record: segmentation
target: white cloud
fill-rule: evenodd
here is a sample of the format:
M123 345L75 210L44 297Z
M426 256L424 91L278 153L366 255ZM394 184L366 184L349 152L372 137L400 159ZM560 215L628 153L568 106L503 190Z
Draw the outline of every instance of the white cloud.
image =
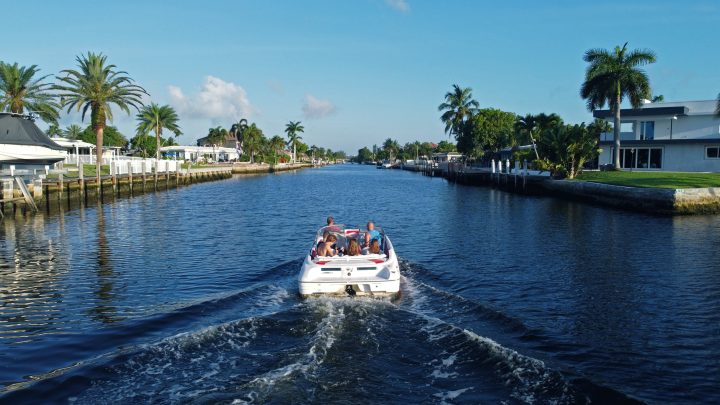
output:
M385 0L386 4L398 11L403 12L405 13L410 11L410 7L406 0Z
M325 117L334 113L337 108L328 100L322 100L315 97L309 94L305 95L305 100L302 109L305 118L310 119L317 119Z
M183 93L182 89L176 86L170 85L168 89L170 97L170 104L176 108L181 117L192 118L226 119L235 120L242 118L248 118L255 112L255 108L251 105L246 92L243 88L231 82L227 82L217 77L207 76L198 93L189 97Z

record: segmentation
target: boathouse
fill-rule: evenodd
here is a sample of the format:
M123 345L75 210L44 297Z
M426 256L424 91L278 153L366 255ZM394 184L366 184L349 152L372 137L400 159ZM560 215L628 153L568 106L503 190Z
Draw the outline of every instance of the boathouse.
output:
M637 109L621 109L621 142L620 155L621 167L625 169L654 171L707 172L720 172L720 120L715 115L717 104L716 100L652 103L647 102ZM600 143L602 151L599 157L599 165L613 164L614 157L613 132L600 134ZM613 123L614 116L611 110L595 110L593 116Z

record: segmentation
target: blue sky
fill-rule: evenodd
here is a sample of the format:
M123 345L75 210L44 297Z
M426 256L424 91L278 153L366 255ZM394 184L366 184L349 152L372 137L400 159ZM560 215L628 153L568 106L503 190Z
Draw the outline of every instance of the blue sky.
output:
M388 137L404 142L447 139L436 108L453 83L472 88L479 105L520 113L558 112L568 123L592 120L578 94L586 66L581 57L588 48L611 48L629 41L629 47L654 49L659 61L647 68L655 94L663 94L666 101L713 99L720 90L720 56L715 45L720 18L720 1L518 1L349 0L259 1L139 1L105 2L73 1L48 1L4 3L3 27L7 39L0 50L0 60L28 65L36 63L44 74L57 74L60 70L75 67L75 56L88 51L101 52L146 88L154 102L173 105L179 112L184 133L179 142L191 145L213 125L229 126L243 116L258 124L267 136L281 134L288 120L301 120L305 127L304 142L354 154L364 145L380 144ZM114 122L127 137L134 135L134 119L118 112ZM64 116L61 125L79 122L79 115Z

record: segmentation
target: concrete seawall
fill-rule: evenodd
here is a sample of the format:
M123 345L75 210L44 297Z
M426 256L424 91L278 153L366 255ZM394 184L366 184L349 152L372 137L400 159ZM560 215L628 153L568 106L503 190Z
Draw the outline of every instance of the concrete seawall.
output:
M549 195L557 195L629 210L663 214L703 214L720 213L720 188L678 189L643 188L622 186L581 181L561 180L545 180L542 185Z

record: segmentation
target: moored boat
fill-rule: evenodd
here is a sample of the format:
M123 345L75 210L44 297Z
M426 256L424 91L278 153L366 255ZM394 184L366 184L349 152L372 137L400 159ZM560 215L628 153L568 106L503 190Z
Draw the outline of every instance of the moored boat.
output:
M398 296L400 292L400 273L398 259L391 241L381 228L374 228L379 232L380 252L373 254L367 252L367 248L359 255L353 256L345 254L339 254L335 256L317 256L317 244L322 241L326 231L337 238L336 245L339 250L347 249L349 241L353 239L363 241L366 233L358 228L347 227L343 225L334 225L321 228L317 233L309 252L304 261L298 278L300 295L304 297L329 295L360 296Z

